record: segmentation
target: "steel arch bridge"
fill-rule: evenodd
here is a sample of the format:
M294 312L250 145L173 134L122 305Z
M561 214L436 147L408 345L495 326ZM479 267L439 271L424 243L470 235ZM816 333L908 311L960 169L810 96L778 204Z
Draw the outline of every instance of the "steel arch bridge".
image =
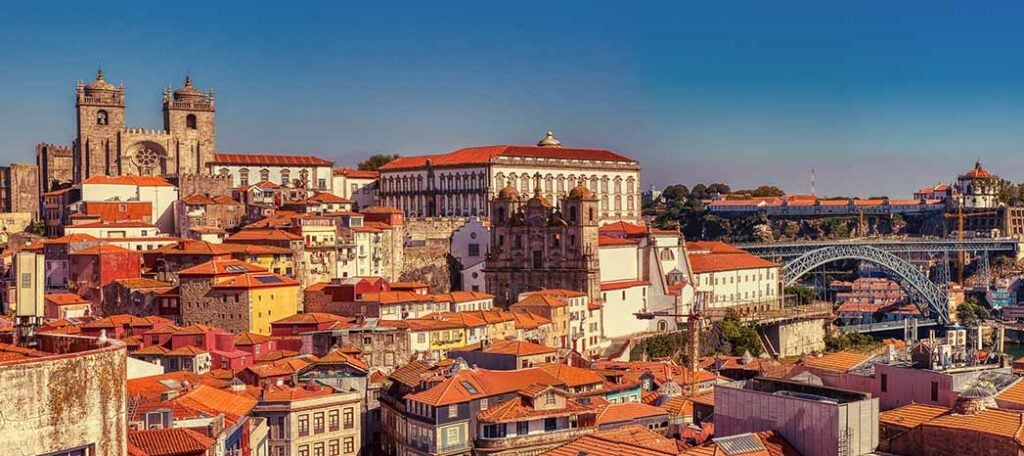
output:
M927 276L912 264L893 254L872 246L852 244L837 244L809 251L783 265L783 285L792 285L800 278L820 266L833 261L849 259L868 261L881 267L898 278L902 286L911 295L915 295L925 302L930 310L937 315L942 324L948 323L948 298L945 292L931 281ZM919 300L914 301L923 314L926 309L922 308Z

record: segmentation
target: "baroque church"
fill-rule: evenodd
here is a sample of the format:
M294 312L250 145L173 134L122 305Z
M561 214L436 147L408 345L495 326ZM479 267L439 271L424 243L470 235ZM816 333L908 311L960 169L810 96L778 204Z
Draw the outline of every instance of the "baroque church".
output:
M126 127L124 84L115 85L107 81L101 69L93 81L86 83L79 82L76 87L77 134L69 151L64 147L45 145L37 149L42 181L47 187L70 176L73 182L80 182L93 176L148 175L176 178L184 175L205 173L209 162L213 160L216 147L215 104L213 91L204 92L193 86L191 77L185 77L184 86L175 90L165 89L163 96L163 130L157 130ZM71 160L64 160L60 155L70 155Z

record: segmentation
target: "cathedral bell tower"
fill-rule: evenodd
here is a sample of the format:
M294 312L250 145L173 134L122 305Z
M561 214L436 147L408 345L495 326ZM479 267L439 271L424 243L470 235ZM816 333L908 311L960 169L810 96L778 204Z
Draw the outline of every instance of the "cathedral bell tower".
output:
M78 182L92 176L108 174L118 159L120 135L125 125L125 97L123 83L115 86L105 80L102 70L98 70L95 80L84 85L80 80L76 88L77 135L73 146L74 180Z
M177 162L173 168L178 170L178 174L199 174L208 173L207 164L212 161L216 148L215 104L213 91L203 92L193 86L191 76L186 76L183 87L171 92L170 88L164 91L163 100L164 128L171 136L171 155Z

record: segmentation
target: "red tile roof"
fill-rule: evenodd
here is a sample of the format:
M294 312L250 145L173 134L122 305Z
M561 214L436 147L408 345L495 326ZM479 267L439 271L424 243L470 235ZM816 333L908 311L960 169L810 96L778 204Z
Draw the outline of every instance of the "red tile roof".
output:
M216 259L188 268L178 271L179 276L226 275L234 275L257 272L267 272L266 269L256 265L233 259Z
M83 202L83 214L97 216L102 221L141 220L152 215L152 203L147 201L99 202L91 201Z
M543 453L546 456L579 456L583 454L590 456L675 456L680 453L680 447L676 440L667 438L663 435L639 425L631 425L614 429L600 431L582 437L576 440Z
M378 179L380 173L377 171L368 171L341 167L343 168L337 168L333 170L333 175L340 176L345 176L349 178L360 179Z
M332 395L335 391L331 388L326 386L317 385L309 387L294 387L283 385L268 384L262 391L263 395L262 400L266 401L285 402L290 402L313 398L324 397Z
M525 309L534 307L551 308L564 307L568 305L564 300L553 296L542 294L530 294L509 307L510 310L521 309Z
M330 193L324 192L316 192L313 196L308 199L311 201L322 203L350 203L351 201L347 199Z
M281 275L268 272L255 272L243 274L233 277L227 279L214 285L214 288L243 289L298 286L299 282Z
M344 323L352 323L355 319L351 317L345 317L328 313L313 312L295 314L272 322L271 325L284 325L307 324L313 324L339 322Z
M332 166L333 162L313 156L303 155L284 155L262 154L220 153L216 153L210 163L214 165L255 165L278 166Z
M604 291L620 290L630 288L641 286L647 286L651 284L647 281L639 280L624 280L626 281L606 282L601 282L601 290Z
M421 168L425 167L428 161L435 167L444 167L481 165L495 162L498 157L519 157L568 160L582 160L628 162L634 161L617 153L608 150L555 147L521 146L511 145L498 145L494 146L470 147L439 155L424 155L398 158L386 164L380 168L381 172Z
M229 241L235 242L240 241L256 241L279 240L291 241L294 240L302 240L301 236L285 231L277 229L244 229L226 238Z
M597 421L598 425L627 422L639 419L668 414L667 410L642 403L614 403L608 405L598 414Z
M604 235L598 237L599 246L636 246L638 242L628 239L606 236L602 236Z
M189 428L169 428L167 429L159 429L130 431L128 435L128 443L149 456L177 456L195 454L205 454L217 441Z
M609 233L624 233L627 235L639 235L644 234L648 231L646 227L623 221L618 221L604 225L599 228L599 232L602 234Z
M693 273L702 273L763 268L776 268L779 266L772 262L744 252L745 253L690 253L689 257L691 268Z
M496 340L487 345L480 343L465 347L459 350L479 351L483 353L496 354L502 354L518 356L529 356L547 354L556 352L555 348L526 341L514 340Z
M127 253L136 253L134 251L111 244L100 244L70 253L73 255L99 255L104 254Z
M46 245L55 244L67 244L74 243L95 242L99 242L100 239L88 234L82 233L75 233L52 239L47 239L43 241Z
M538 368L508 371L501 371L482 369L467 369L461 370L452 377L426 390L407 395L405 399L438 407L468 401L472 399L494 396L520 391L537 383L553 386L560 386L563 382Z
M53 294L48 294L43 297L48 302L58 306L85 304L89 304L91 302L84 299L78 295L73 293L57 293Z
M71 225L65 226L65 229L94 228L156 228L156 226L152 224L139 221L98 221L88 223Z
M149 187L173 187L175 186L162 177L148 176L93 176L83 181L82 184L87 185L95 184L98 185L129 185Z

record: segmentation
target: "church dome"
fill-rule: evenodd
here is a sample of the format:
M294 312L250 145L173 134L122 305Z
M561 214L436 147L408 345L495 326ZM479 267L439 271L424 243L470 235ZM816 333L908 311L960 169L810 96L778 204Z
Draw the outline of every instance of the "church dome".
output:
M86 93L90 94L106 92L114 92L117 88L113 85L105 80L102 70L98 70L96 78L94 81L90 82L84 86Z
M980 160L977 160L974 168L965 173L964 177L970 179L984 179L991 178L992 174L987 170L982 167Z
M498 199L509 200L513 200L518 198L518 193L514 187L509 185L499 191L498 195Z
M560 141L555 138L552 131L548 131L543 139L540 140L537 144L537 146L542 147L561 147Z
M553 207L548 199L544 197L539 193L536 194L527 201L527 207L539 207L548 208Z
M201 99L205 97L203 93L192 85L192 81L190 76L186 76L184 86L174 91L174 100L184 100Z
M593 192L585 186L581 184L571 189L568 195L568 198L573 199L589 199L593 198Z

